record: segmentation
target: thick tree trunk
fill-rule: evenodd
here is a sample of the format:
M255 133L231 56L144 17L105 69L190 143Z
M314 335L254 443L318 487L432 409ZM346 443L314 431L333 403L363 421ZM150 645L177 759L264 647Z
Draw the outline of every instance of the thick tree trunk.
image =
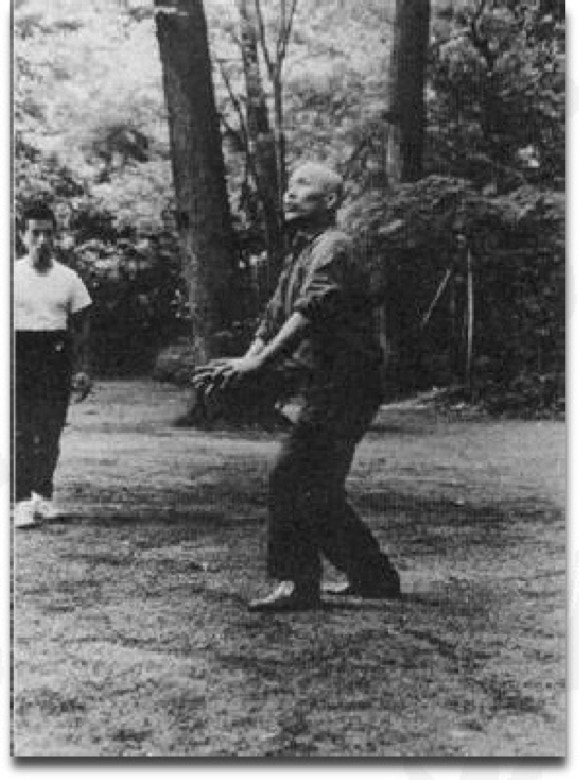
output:
M386 113L385 140L385 178L388 185L417 180L422 176L424 133L426 121L424 95L430 24L430 0L396 0L396 9L393 40L390 55L388 86L388 105ZM380 312L380 339L383 350L388 350L389 335L386 331L386 314L384 305Z
M205 14L202 0L155 0L157 34L162 65L164 89L168 111L174 184L177 204L177 221L184 272L189 288L193 348L196 362L203 363L215 354L215 335L230 327L234 312L236 269L235 245L225 179L225 171L218 117L216 112Z
M386 161L388 180L393 183L418 180L422 174L422 166L425 120L424 88L428 49L430 21L430 0L396 0L396 16L393 41L390 58L389 87L387 118L388 128Z
M249 153L255 178L264 221L266 247L268 258L268 293L272 292L278 277L283 253L282 238L282 212L280 208L280 184L278 176L278 162L276 156L276 141L274 132L270 129L266 99L261 77L258 53L258 42L259 34L255 0L239 0L239 8L241 23L242 54L247 96L247 130L249 146Z

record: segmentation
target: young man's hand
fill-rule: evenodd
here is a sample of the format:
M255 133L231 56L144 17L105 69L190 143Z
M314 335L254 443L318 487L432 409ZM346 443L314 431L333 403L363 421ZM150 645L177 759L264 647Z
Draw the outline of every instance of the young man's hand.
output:
M93 384L89 375L85 372L76 372L72 378L72 386L73 392L77 394L76 401L77 403L85 400L92 390Z

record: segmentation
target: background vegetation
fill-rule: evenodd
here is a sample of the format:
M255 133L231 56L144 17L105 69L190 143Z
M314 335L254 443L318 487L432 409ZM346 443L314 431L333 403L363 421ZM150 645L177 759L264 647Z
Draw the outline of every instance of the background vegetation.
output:
M330 160L348 179L349 192L343 219L359 242L361 256L371 267L389 353L388 379L393 396L433 387L466 388L466 396L495 412L550 414L561 410L564 397L564 2L434 1L431 8L423 178L400 185L388 179L384 159L388 81L396 2L344 0L298 0L282 72L286 166L304 157ZM61 225L59 252L86 278L95 299L95 355L97 372L104 375L149 371L160 348L190 334L187 287L183 280L175 226L169 137L152 0L92 0L87 2L15 0L15 219L25 203L43 194L55 204ZM223 348L241 348L263 301L263 226L256 184L250 170L244 133L247 109L237 6L232 0L206 0L205 7L239 268L241 309ZM264 31L271 47L279 31L279 0L262 0ZM262 76L271 116L275 93L262 56Z

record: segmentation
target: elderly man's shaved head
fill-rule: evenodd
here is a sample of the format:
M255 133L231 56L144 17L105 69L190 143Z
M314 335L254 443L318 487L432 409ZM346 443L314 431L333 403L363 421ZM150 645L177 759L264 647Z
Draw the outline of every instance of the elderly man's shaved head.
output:
M306 162L297 167L292 177L306 178L313 184L317 184L324 192L341 195L344 187L343 180L336 172L329 167L323 164L314 162Z
M326 220L334 217L342 199L344 186L342 178L329 167L320 163L312 162L307 162L298 166L291 177L285 200L285 216L287 222L316 222Z

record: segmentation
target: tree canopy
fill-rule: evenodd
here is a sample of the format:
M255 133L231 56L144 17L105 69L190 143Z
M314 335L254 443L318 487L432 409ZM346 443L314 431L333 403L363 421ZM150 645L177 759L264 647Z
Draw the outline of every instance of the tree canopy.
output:
M444 287L445 271L461 257L455 235L464 233L475 263L478 318L475 339L480 385L513 387L532 373L533 387L557 385L560 397L564 367L563 276L565 67L564 3L560 0L432 0L426 107L424 180L383 190L383 140L396 0L298 0L282 67L285 150L287 166L304 157L327 160L347 176L349 204L343 216L365 246L381 290L387 282L399 292L390 334L393 354L403 353L412 378L399 381L409 389L421 383L456 379L447 345L461 333L461 315L442 316L451 306L462 307L461 271ZM62 246L71 261L101 277L135 251L144 268L154 243L161 278L175 263L170 147L152 0L53 0L14 0L14 104L16 217L24 202L44 192L55 202L67 234ZM220 118L228 188L242 264L247 270L249 297L254 278L253 260L263 249L263 229L247 167L242 125L246 119L246 94L237 3L232 0L205 0L217 107ZM263 40L273 56L280 29L281 0L261 0ZM261 76L271 116L275 97L267 60L260 49ZM172 312L187 317L176 274L170 277ZM506 372L499 348L501 332L513 343L503 354L525 355ZM400 271L424 281L405 292ZM418 326L440 291L426 330ZM509 277L510 300L501 295L501 279ZM402 334L410 321L414 347ZM436 356L438 369L423 360L425 353Z

